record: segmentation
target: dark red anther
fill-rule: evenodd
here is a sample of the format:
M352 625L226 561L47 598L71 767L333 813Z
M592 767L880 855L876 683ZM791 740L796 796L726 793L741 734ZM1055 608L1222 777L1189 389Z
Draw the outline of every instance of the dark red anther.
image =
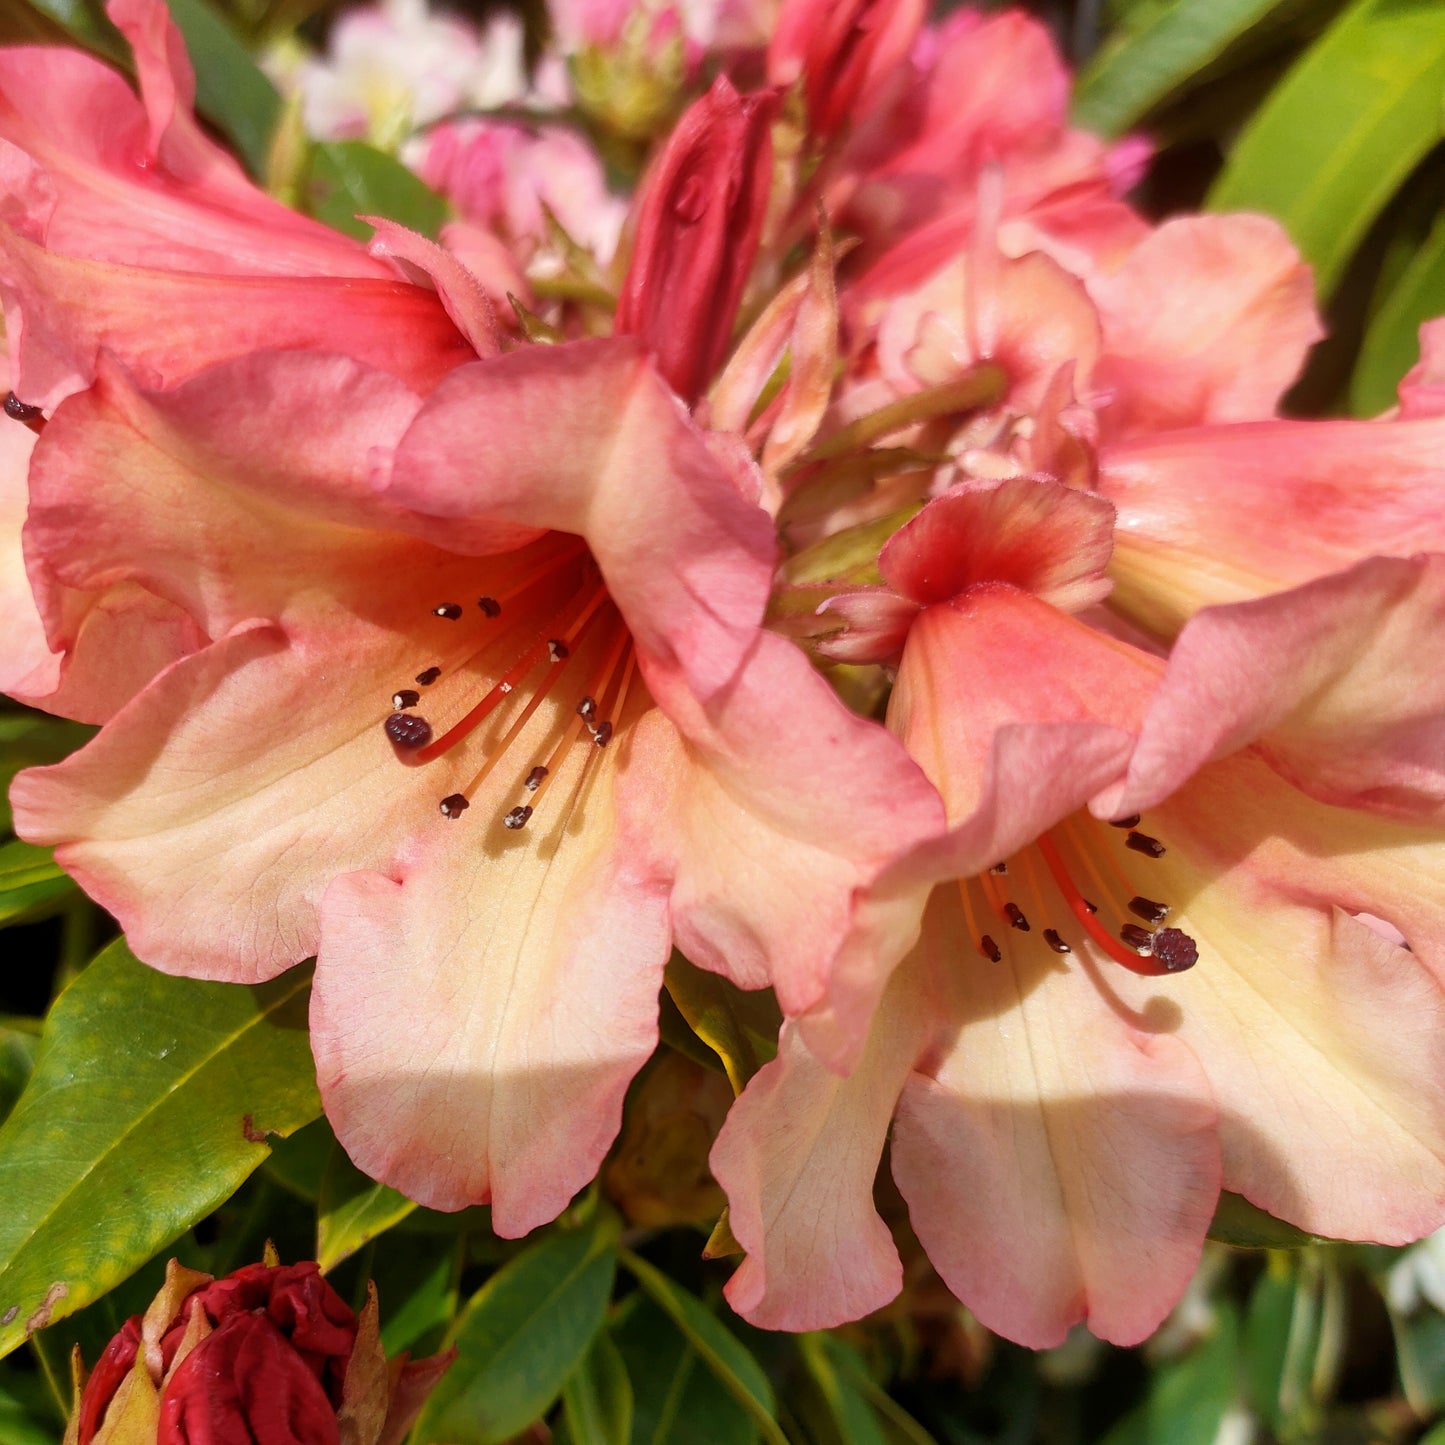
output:
M1072 952L1070 945L1064 940L1056 930L1050 928L1043 931L1043 937L1053 951L1058 954L1068 954Z
M21 423L37 434L41 432L45 424L45 418L41 407L25 403L18 398L12 390L6 396L4 407L5 415Z
M1120 937L1123 942L1140 953L1147 953L1151 951L1154 935L1147 930L1135 924L1125 924L1120 930Z
M1018 905L1010 902L1004 904L1003 910L1012 927L1019 931L1030 932L1030 925L1026 917Z
M426 746L432 740L433 732L428 720L416 714L397 711L389 715L383 726L388 737L397 747L407 750L415 750Z
M597 714L597 705L595 699L590 696L584 696L577 705L576 711L590 727Z
M1135 813L1122 818L1111 821L1110 826L1121 829L1132 829L1137 827L1141 820L1141 815Z
M614 729L612 721L602 721L593 732L593 740L597 747L604 748L608 745L613 735Z
M569 656L569 649L564 641L560 639L549 639L548 644L549 661L556 662L564 660Z
M1097 914L1098 910L1097 905L1087 898L1081 898L1081 902L1089 914Z
M478 599L478 605L481 611L489 618L493 619L499 616L502 610L500 602L489 596L483 596Z
M529 806L518 806L510 810L503 818L504 826L512 830L521 830L533 815L533 808Z
M990 867L989 872L992 874L1002 876L1007 874L1008 870L1007 864L1004 860Z
M1132 850L1151 858L1158 858L1163 856L1167 850L1163 844L1153 837L1131 830L1126 839L1126 846Z
M1135 896L1129 900L1128 909L1149 924L1156 925L1162 922L1170 912L1169 906L1140 896Z
M437 666L431 666L416 676L415 681L422 686L430 686L441 676L441 668Z
M394 694L392 700L393 709L400 710L416 706L420 700L420 695L417 691L410 689L402 689Z
M1189 935L1173 927L1162 929L1155 933L1152 940L1152 954L1163 965L1168 973L1183 972L1193 967L1198 960L1198 951L1196 943Z
M547 766L539 765L532 768L524 782L524 787L530 791L535 791L548 774Z
M448 796L442 799L439 806L443 816L449 819L454 819L458 817L470 806L469 801L463 794L457 793Z
M979 952L990 961L996 963L1001 962L1001 951L997 943L988 935L983 935L979 942Z
M434 616L448 620L459 620L463 614L463 610L459 604L453 603L443 603L432 609Z

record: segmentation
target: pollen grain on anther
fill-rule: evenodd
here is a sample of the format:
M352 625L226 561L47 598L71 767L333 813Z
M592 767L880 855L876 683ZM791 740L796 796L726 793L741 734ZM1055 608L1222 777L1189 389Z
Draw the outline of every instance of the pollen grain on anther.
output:
M436 682L441 675L442 670L440 666L434 665L417 674L414 681L422 686L429 686Z
M1129 899L1128 910L1149 924L1156 925L1162 922L1168 916L1170 909L1168 905L1137 895Z
M432 609L432 615L445 620L454 621L459 620L463 614L463 609L459 604L447 602L439 604Z
M994 875L999 876L1005 876L1008 872L1008 866L1006 861L1000 861L990 867L989 872Z
M1126 847L1145 856L1156 859L1163 856L1167 850L1163 844L1157 839L1137 831L1130 831L1125 840Z
M1198 949L1195 940L1180 929L1171 927L1158 930L1152 937L1152 951L1154 958L1161 962L1169 973L1183 972L1193 967L1198 962Z
M396 711L388 716L383 725L387 736L398 748L413 751L423 748L431 741L433 734L432 726L425 718L413 713Z
M1119 929L1121 941L1141 954L1152 951L1153 936L1147 929L1131 923L1126 923Z
M529 791L535 791L548 775L548 769L542 765L537 765L532 768L524 782L524 787Z
M984 934L979 940L978 948L983 957L994 963L1000 962L1002 957L1001 949L991 936Z
M441 799L439 806L441 813L448 819L457 819L470 805L469 801L463 794L455 793Z
M1043 931L1043 937L1045 941L1054 952L1062 955L1072 953L1072 948L1055 929L1050 928Z
M392 701L393 710L401 710L415 707L420 701L420 695L417 691L410 689L402 689L393 694Z
M497 599L490 596L480 596L478 600L478 607L487 618L494 619L500 616L502 611L501 603Z
M22 402L12 390L7 393L4 404L4 409L6 416L21 423L38 435L46 424L42 407Z
M592 740L598 748L606 748L613 737L614 725L610 720L603 720L592 732Z
M504 826L511 830L519 830L525 827L535 811L531 805L521 805L513 808L503 817Z
M1022 932L1030 932L1030 927L1029 921L1019 906L1012 902L1006 902L1003 909L1008 921L1013 928Z

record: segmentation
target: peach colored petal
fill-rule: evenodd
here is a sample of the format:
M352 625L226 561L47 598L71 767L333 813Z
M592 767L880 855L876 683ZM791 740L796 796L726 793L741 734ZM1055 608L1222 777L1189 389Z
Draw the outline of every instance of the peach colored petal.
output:
M619 827L636 857L670 882L673 924L679 946L695 964L726 974L745 989L772 985L790 1015L816 1004L823 993L833 952L854 924L858 897L896 856L939 828L942 816L936 795L896 741L877 725L851 714L794 645L764 633L749 651L732 685L711 699L697 701L681 675L653 668L647 675L661 711L642 722L652 764L619 799Z
M1420 359L1401 381L1399 387L1399 416L1403 419L1438 417L1445 414L1445 318L1423 323L1419 330Z
M1154 636L1171 637L1203 606L1244 600L1303 583L1376 554L1404 555L1445 549L1445 417L1396 421L1272 421L1172 431L1103 448L1098 488L1118 509L1111 604Z
M421 391L432 387L448 370L475 357L431 293L406 283L359 278L210 276L150 270L76 258L34 245L0 226L0 285L7 297L7 330L18 369L17 393L48 408L93 380L99 351L110 350L144 385L173 387L211 364L262 349L306 349L347 354L397 375Z
M1220 1187L1219 1146L1209 1084L1191 1051L1175 1038L1147 1032L1116 1014L1077 957L1063 961L1041 948L991 963L972 950L955 892L944 887L929 912L921 952L932 974L913 1006L944 1022L934 1055L905 1084L894 1132L892 1167L919 1239L948 1286L989 1328L1035 1349L1058 1345L1076 1322L1115 1344L1136 1344L1153 1332L1177 1300L1194 1272Z
M437 388L398 447L387 493L400 503L438 517L484 515L577 533L587 540L645 661L681 668L700 695L716 691L732 677L764 611L776 543L766 514L743 498L633 337L525 349L457 370Z
M1267 216L1243 215L1175 217L1150 233L1117 269L1090 277L1088 291L1099 308L1104 331L1104 355L1094 382L1116 394L1100 418L1109 437L1120 437L1175 427L1260 419L1273 415L1281 395L1299 374L1309 348L1324 334L1313 304L1312 275L1281 227Z
M500 350L499 330L492 304L478 279L455 255L415 232L381 217L366 216L358 218L374 227L374 234L368 248L371 254L392 260L409 280L423 279L435 289L447 314L479 357L495 356Z
M0 691L41 697L52 691L58 679L59 660L49 648L25 570L21 544L21 530L28 503L28 468L36 437L24 426L8 418L0 420L0 615L6 619L4 647L0 649Z
M893 1110L922 1033L920 1019L885 1005L875 1020L863 1059L846 1079L829 1072L803 1045L791 1025L784 1025L777 1058L757 1073L731 1109L710 1156L711 1170L728 1195L730 1228L748 1254L724 1290L731 1307L756 1326L797 1331L830 1327L880 1308L898 1294L903 1270L889 1231L874 1207L873 1184Z
M1117 817L1151 807L1203 765L1255 741L1280 774L1319 800L1424 821L1445 818L1445 692L1432 656L1445 632L1445 555L1412 559L1374 558L1281 595L1202 611L1187 624L1176 643L1120 790L1100 800L1100 810Z
M361 1168L430 1207L448 1209L489 1202L496 1232L514 1238L555 1217L594 1175L617 1132L626 1085L657 1044L657 996L670 946L665 893L636 871L615 833L613 792L652 766L631 727L647 699L637 700L608 750L573 750L547 799L548 808L523 834L502 827L500 785L455 826L433 813L433 827L418 829L393 869L342 876L326 892L312 1011L312 1036L323 1100L338 1137Z
M1285 784L1263 761L1246 752L1207 766L1190 785L1146 815L1144 825L1168 847L1165 857L1147 863L1149 896L1174 905L1169 921L1198 939L1199 963L1164 986L1174 1012L1174 1033L1199 1056L1219 1100L1226 1186L1303 1228L1333 1237L1404 1243L1439 1227L1445 1218L1445 896L1438 833L1314 802ZM1118 993L1142 1008L1156 984L1119 974ZM1399 930L1410 947L1401 947L1350 914L1367 915Z

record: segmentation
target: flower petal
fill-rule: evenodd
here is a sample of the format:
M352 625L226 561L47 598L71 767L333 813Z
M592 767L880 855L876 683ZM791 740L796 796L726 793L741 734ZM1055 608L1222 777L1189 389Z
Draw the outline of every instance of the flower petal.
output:
M766 603L776 542L766 514L743 498L633 338L620 338L525 349L454 371L432 394L397 450L388 494L402 505L439 517L483 516L576 533L586 540L645 659L680 668L701 697L728 683L750 644Z
M1311 580L1375 554L1408 555L1424 550L1445 551L1445 417L1400 421L1277 421L1188 429L1122 442L1101 451L1099 489L1118 509L1111 604L1152 635L1171 638L1200 607L1252 598Z
M454 255L417 233L381 217L361 217L376 231L369 246L371 254L392 259L404 273L418 272L433 285L449 317L477 354L483 357L496 355L500 349L498 328L491 302L477 277Z
M1087 284L1103 320L1105 356L1094 376L1097 386L1116 389L1115 400L1100 415L1108 435L1116 437L1185 426L1261 419L1273 415L1281 395L1299 374L1309 348L1324 334L1314 307L1312 274L1279 224L1263 215L1178 216L1150 232L1117 270L1096 273Z
M1318 800L1424 821L1445 819L1445 679L1430 659L1445 631L1445 555L1411 559L1374 558L1286 593L1197 613L1175 643L1160 690L1150 708L1124 784L1098 803L1105 815L1120 816L1152 807L1204 764L1256 741L1279 773Z
M1113 1344L1136 1344L1151 1334L1180 1297L1196 1267L1220 1188L1219 1146L1209 1084L1189 1049L1168 1035L1147 1032L1114 1012L1077 954L1064 965L1040 948L992 964L959 943L969 935L954 892L944 887L930 909L921 950L932 973L915 1006L942 1023L938 1053L906 1081L895 1127L891 1165L915 1232L950 1289L991 1329L1035 1349L1058 1345L1076 1322Z
M1167 855L1149 862L1151 895L1175 905L1169 920L1198 940L1199 964L1166 983L1177 1017L1176 1036L1193 1050L1209 1074L1220 1108L1226 1185L1276 1215L1315 1233L1399 1244L1419 1237L1445 1223L1445 895L1438 833L1314 802L1284 783L1263 761L1245 752L1207 766L1192 783L1148 814L1146 827L1167 845ZM1118 992L1139 1002L1157 984L1120 974ZM1382 936L1393 927L1409 949Z
M517 1237L555 1217L595 1173L616 1134L627 1084L657 1044L657 994L670 947L665 894L635 869L616 837L611 793L653 767L645 740L630 737L645 698L618 722L620 735L607 750L574 749L556 783L571 800L547 820L539 815L524 834L505 830L498 806L480 834L469 823L483 799L455 827L439 818L431 832L419 831L394 870L341 876L325 894L312 1016L312 1040L324 1105L339 1138L359 1167L431 1208L451 1209L490 1201L493 1228L504 1237Z

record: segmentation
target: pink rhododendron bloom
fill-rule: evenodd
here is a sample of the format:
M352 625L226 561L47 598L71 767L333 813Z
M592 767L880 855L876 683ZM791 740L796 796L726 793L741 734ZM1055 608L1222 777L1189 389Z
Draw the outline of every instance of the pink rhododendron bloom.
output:
M65 382L29 458L25 559L52 646L79 679L67 618L122 591L162 610L186 636L155 653L158 622L141 606L122 612L109 640L113 665L134 681L93 743L56 768L26 773L14 787L16 817L120 920L141 959L192 976L255 982L317 954L311 1025L323 1100L340 1139L365 1170L438 1208L490 1201L497 1230L518 1235L553 1217L595 1172L617 1128L626 1084L657 1043L657 993L672 944L748 988L771 984L792 1013L823 998L827 956L852 927L855 901L901 848L937 829L942 810L919 770L881 728L849 713L794 646L760 629L776 552L755 466L735 441L696 425L640 340L625 336L496 354L470 279L454 257L384 223L372 247L451 331L447 355L409 359L405 328L373 315L372 351L345 354L352 314L335 305L341 346L243 344L184 369L157 314L121 348L101 345L69 308L14 282L23 387L32 316L52 304ZM169 40L173 76L186 74L159 5L136 33ZM383 262L336 239L364 277ZM105 278L124 290L134 267ZM48 262L43 229L29 246Z

